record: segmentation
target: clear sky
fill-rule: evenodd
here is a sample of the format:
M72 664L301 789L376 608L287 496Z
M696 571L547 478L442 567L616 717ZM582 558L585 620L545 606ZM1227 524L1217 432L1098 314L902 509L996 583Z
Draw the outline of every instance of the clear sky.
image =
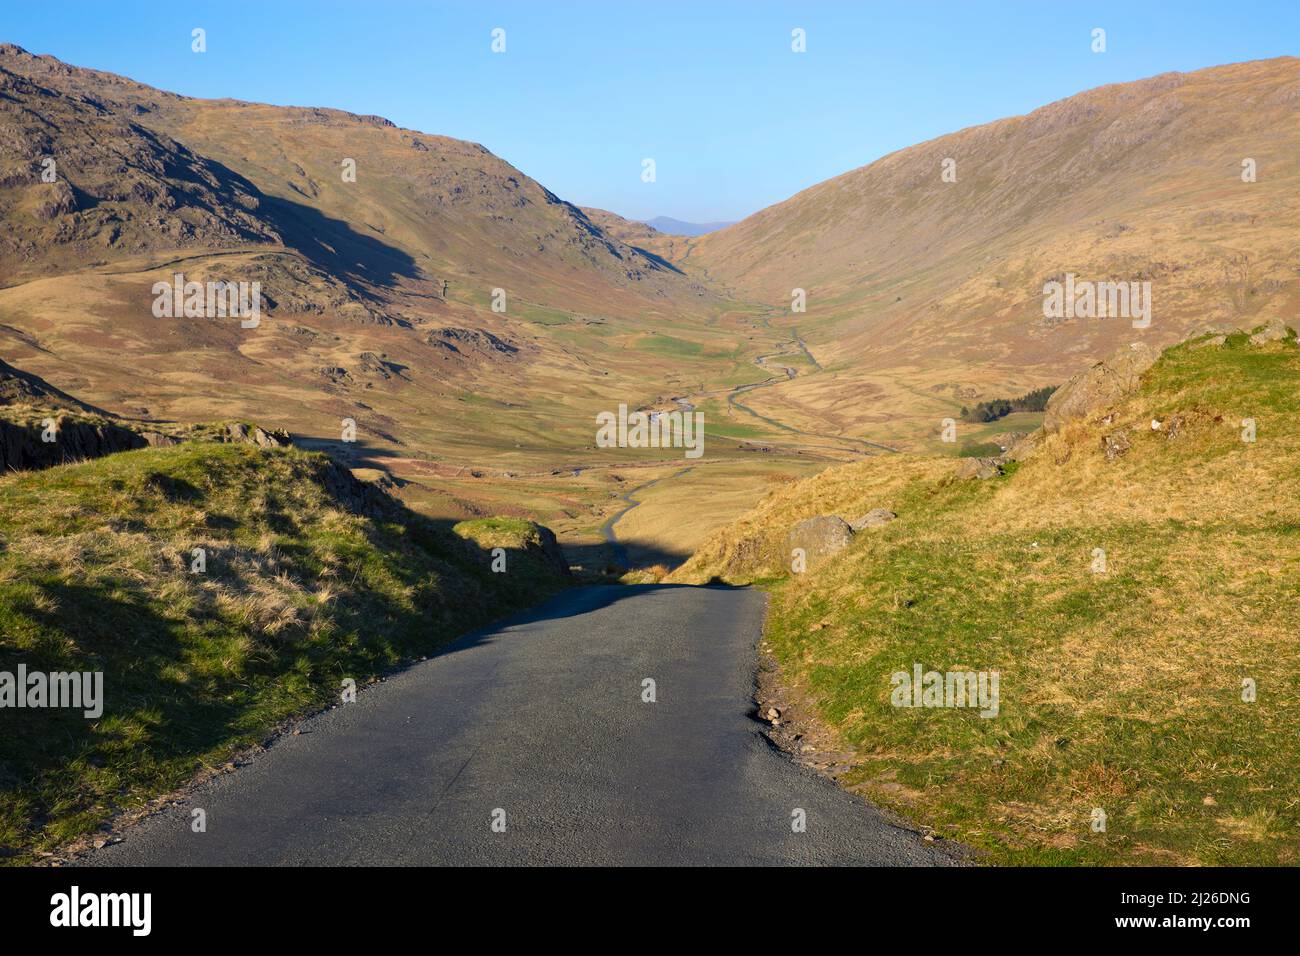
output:
M991 2L764 2L760 0L536 0L516 3L371 0L364 2L185 2L0 0L0 40L184 94L336 108L385 116L402 126L479 142L566 199L640 218L667 215L690 221L734 220L889 152L961 128L1016 114L1098 85L1237 61L1300 54L1300 0L1171 0ZM207 53L191 52L193 27L207 30ZM807 53L791 52L791 30L806 30ZM491 52L491 30L505 29L506 53ZM1093 54L1091 32L1106 29L1107 52ZM642 182L642 159L656 160L657 182Z

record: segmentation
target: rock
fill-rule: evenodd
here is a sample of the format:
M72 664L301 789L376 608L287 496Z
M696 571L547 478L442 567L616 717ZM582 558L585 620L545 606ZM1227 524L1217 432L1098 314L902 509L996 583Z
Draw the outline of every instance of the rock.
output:
M811 569L847 547L851 542L854 532L850 525L838 516L824 515L807 519L797 524L790 532L787 539L787 555L795 549L802 549L806 556L806 566Z
M1002 460L998 458L966 458L961 460L954 473L954 477L964 480L973 479L987 479L1002 474Z
M1107 460L1112 461L1124 455L1131 447L1130 439L1125 431L1118 431L1103 436L1102 443Z
M1024 436L1007 449L1003 456L1004 461L1022 461L1027 458L1041 445L1043 438L1043 432L1041 428Z
M571 570L566 557L553 531L547 526L536 524L544 556L558 574L565 577L571 576Z
M882 525L891 521L897 517L896 513L883 508L874 508L854 521L850 523L851 529L856 532L871 527Z
M251 436L254 443L263 448L283 447L283 443L277 434L268 432L259 427L255 427L252 432Z
M137 432L106 420L72 420L53 410L47 416L56 422L56 441L43 442L44 417L36 417L24 422L0 421L0 471L40 469L71 462L100 457L118 452L147 447L148 441ZM42 416L46 413L32 413Z
M239 422L228 423L224 439L227 443L242 444L253 444L263 448L272 448L285 447L291 444L291 439L287 432L281 429L268 431L256 426L252 428L251 433L247 426Z
M1043 428L1048 432L1058 431L1067 422L1082 420L1094 412L1113 404L1137 388L1143 373L1153 365L1158 357L1155 351L1144 343L1135 343L1120 350L1108 359L1073 377L1053 393L1047 404Z
M1218 334L1199 342L1192 346L1193 349L1199 349L1211 347L1221 347L1226 341L1226 335Z
M993 435L989 440L1001 447L1004 453L1008 452L1023 440L1030 432L1025 432L1010 431Z
M520 353L519 347L491 333L481 329L447 327L433 330L426 335L425 343L450 353L458 354L473 352L510 358Z
M1258 346L1274 341L1286 339L1289 329L1280 318L1272 318L1263 329L1250 337L1250 344Z

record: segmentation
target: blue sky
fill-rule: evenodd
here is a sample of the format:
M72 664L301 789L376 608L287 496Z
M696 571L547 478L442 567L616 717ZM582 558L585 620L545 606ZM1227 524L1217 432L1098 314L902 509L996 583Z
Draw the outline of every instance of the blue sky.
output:
M1300 0L1197 2L1026 2L882 3L677 0L513 3L376 0L365 2L72 2L0 0L0 40L188 95L331 107L386 116L398 125L480 142L566 199L642 219L664 214L691 221L737 219L820 181L913 143L1033 108L1097 85L1236 61L1300 54ZM205 28L209 50L200 56L189 49L191 28ZM807 53L791 53L791 29L806 29ZM656 161L657 182L641 182L641 161L648 156ZM1091 30L1106 29L1107 52L1091 52ZM491 53L491 30L506 30L506 53Z

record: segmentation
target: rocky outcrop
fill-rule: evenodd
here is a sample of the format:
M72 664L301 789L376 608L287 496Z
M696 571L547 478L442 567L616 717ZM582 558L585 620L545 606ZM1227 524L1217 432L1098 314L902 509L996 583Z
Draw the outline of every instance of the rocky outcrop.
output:
M150 443L142 434L107 421L99 420L70 420L52 414L50 418L25 422L0 420L0 469L4 472L38 469L99 457L117 452L147 447Z
M1254 333L1249 340L1252 345L1262 345L1274 341L1286 339L1290 330L1280 318L1273 318L1259 331Z
M63 392L36 375L22 370L0 360L0 406L17 404L30 405L105 415L102 411Z
M276 429L268 431L256 426L250 427L242 422L232 422L227 425L225 430L218 436L218 440L224 443L245 444L251 444L264 448L277 448L290 446L293 442L287 431L280 429Z
M807 569L812 569L847 547L851 543L854 532L849 524L837 516L823 515L801 521L791 530L787 538L787 556L798 548L804 552Z
M327 459L322 465L321 482L328 495L345 510L353 514L369 517L380 517L390 512L397 506L395 500L381 488L358 479L349 468L333 459Z
M485 330L479 329L446 327L433 330L427 334L425 340L427 344L454 354L462 354L474 353L499 357L512 358L520 351L518 347Z
M1043 427L1046 432L1058 431L1065 423L1081 420L1093 413L1116 403L1123 397L1136 389L1143 373L1155 363L1158 353L1144 343L1134 343L1116 352L1109 358L1074 376L1057 390L1048 401Z
M541 542L541 550L546 561L559 575L567 577L572 574L567 560L553 531L548 527L534 523L536 529Z
M1108 461L1112 461L1124 455L1131 447L1131 442L1127 433L1122 430L1107 434L1102 436L1102 446Z
M961 480L978 479L983 480L1002 474L1003 458L979 457L963 458L954 471L954 478Z
M855 520L849 523L852 530L858 532L870 527L880 526L893 520L897 517L896 513L884 508L874 508Z

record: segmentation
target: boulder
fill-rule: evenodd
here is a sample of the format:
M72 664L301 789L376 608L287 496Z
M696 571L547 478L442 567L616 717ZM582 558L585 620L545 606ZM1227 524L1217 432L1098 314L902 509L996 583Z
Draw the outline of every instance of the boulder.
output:
M955 478L964 480L969 479L987 479L1002 474L1002 458L973 457L962 459L954 473Z
M557 574L566 577L571 576L571 570L567 559L553 531L547 526L535 524L540 538L542 551L545 558Z
M264 448L272 448L285 447L292 444L290 437L287 432L281 429L276 429L268 431L256 426L250 430L245 424L238 422L232 422L227 425L226 432L220 439L226 443L243 444L251 444Z
M1053 393L1047 404L1043 428L1048 432L1058 431L1067 422L1082 420L1094 412L1113 404L1137 388L1142 375L1156 360L1159 354L1144 343L1134 343L1121 349L1108 359L1073 377Z
M807 519L794 526L787 538L787 556L796 548L804 550L807 568L811 569L847 547L851 542L854 532L851 526L838 516L824 515Z
M1280 318L1272 318L1261 330L1250 337L1250 344L1258 346L1270 342L1284 340L1287 336L1288 328Z
M874 508L850 523L851 529L856 532L871 527L882 525L895 519L897 515L893 512L883 508Z
M1126 432L1121 430L1103 436L1102 443L1107 460L1112 461L1126 453L1131 447L1131 442Z

